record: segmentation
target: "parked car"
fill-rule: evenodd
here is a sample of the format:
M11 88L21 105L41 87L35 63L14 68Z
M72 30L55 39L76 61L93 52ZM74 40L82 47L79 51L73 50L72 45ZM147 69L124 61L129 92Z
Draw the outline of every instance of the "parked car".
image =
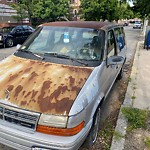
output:
M106 22L86 22L70 21L68 22L53 22L40 25L30 37L23 44L15 53L0 62L0 139L0 143L4 144L19 150L25 150L29 149L34 150L46 150L50 149L61 150L77 150L82 144L86 147L90 148L96 140L99 129L101 107L114 83L116 79L121 79L123 72L123 67L126 60L126 47L125 36L123 26Z
M34 30L31 26L25 25L20 25L16 26L11 26L0 28L0 45L3 45L5 47L11 47L17 44L21 44L27 39L30 34L34 32L35 28Z
M128 22L124 22L123 26L128 26L130 24Z
M133 29L141 29L142 27L142 26L141 22L137 21L136 21L133 26Z

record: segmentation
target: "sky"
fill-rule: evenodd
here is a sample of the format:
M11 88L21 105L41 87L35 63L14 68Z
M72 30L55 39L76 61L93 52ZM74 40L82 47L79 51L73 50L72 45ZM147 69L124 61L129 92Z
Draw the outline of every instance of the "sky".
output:
M129 1L130 6L133 6L133 2Z

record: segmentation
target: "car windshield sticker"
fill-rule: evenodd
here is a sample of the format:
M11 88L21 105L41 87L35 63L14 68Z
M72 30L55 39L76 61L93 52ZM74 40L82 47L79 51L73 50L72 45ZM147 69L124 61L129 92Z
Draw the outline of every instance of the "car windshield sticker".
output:
M66 32L64 34L64 40L63 38L64 43L69 43L69 34L70 33Z
M67 53L68 51L69 50L65 47L64 47L59 51L62 53Z

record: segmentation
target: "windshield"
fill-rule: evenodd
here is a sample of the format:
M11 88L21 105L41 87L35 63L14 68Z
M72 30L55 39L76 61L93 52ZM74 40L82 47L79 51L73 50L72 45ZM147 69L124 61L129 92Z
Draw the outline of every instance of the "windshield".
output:
M135 24L141 24L141 22L135 22Z
M3 27L5 28L0 28L0 32L2 33L6 33L11 32L11 29L12 31L13 27Z
M100 60L102 55L102 51L104 46L104 31L102 30L84 28L64 27L63 27L43 26L45 27L39 27L25 43L21 46L20 50L24 50L33 52L33 53L45 55L43 54L49 54L49 56L57 56L55 55L51 55L52 53L56 54L69 56L69 58L88 60Z

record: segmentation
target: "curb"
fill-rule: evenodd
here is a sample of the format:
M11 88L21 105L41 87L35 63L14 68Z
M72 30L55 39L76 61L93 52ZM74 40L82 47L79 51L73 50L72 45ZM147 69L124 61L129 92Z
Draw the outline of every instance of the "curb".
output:
M116 139L115 135L113 135L112 141L111 145L110 150L122 150L124 149L125 141L126 130L128 123L127 119L125 117L121 111L122 108L125 107L132 107L133 103L132 96L134 96L135 90L133 87L134 84L136 80L138 62L138 59L140 55L139 54L140 51L139 47L142 42L143 44L143 41L139 41L137 44L134 60L131 73L130 77L132 80L132 81L128 83L128 85L124 101L120 109L119 114L116 125L115 132L118 133L119 133L120 137L119 139Z

